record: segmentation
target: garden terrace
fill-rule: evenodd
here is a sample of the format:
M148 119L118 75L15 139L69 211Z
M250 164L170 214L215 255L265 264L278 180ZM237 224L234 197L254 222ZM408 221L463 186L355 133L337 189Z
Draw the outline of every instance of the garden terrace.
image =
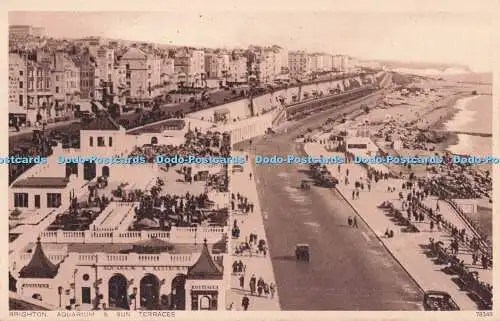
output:
M228 208L217 209L215 202L211 201L206 193L200 194L196 196L187 193L183 196L175 195L157 196L159 195L143 196L140 201L139 206L135 208L135 215L133 223L129 230L133 231L142 230L158 230L169 231L173 226L184 227L209 226L224 226L227 224Z
M143 156L147 162L153 162L156 155L167 155L171 156L175 155L182 156L186 156L190 155L202 157L215 156L230 156L230 140L229 135L216 132L208 132L204 134L196 131L190 131L185 136L186 140L184 144L178 146L168 145L147 145L140 147L135 147L130 156Z

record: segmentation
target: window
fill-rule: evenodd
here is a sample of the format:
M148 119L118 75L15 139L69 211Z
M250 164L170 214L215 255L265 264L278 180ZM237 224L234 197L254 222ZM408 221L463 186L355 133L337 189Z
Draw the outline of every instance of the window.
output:
M98 147L105 147L105 142L104 137L98 137L97 139L97 143Z
M21 69L19 72L20 77L21 76L23 76L23 71Z
M28 84L28 88L29 90L33 89L33 84L34 86L33 81L34 80L29 80Z
M59 75L56 75L56 81L59 81L60 77L59 79Z
M21 106L22 108L23 104L23 95L19 95L19 106Z
M91 288L89 287L82 287L82 304L91 304Z
M23 87L23 81L20 81L19 84L19 88L22 89Z
M47 207L50 208L58 208L61 204L61 194L59 193L47 193Z
M36 195L34 196L35 208L40 208L41 206L41 199L40 195Z
M59 93L59 88L60 87L56 86L55 91L57 93Z
M19 207L23 208L27 208L29 203L28 202L28 193L14 193L14 207L19 208Z
M93 147L94 143L93 137L90 137L89 140L89 146L92 147Z
M109 137L108 140L108 146L111 147L112 147L113 140L112 137Z

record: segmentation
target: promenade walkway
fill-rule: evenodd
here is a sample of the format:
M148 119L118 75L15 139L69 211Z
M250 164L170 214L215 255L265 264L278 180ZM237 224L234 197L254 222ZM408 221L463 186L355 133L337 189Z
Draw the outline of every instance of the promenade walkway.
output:
M396 207L400 209L399 194L404 181L400 179L389 179L371 183L371 188L370 192L365 184L364 190L359 189L359 198L352 195L355 188L355 180L366 182L366 170L360 165L352 163L341 164L340 173L337 165L327 165L327 168L333 176L339 179L338 190L353 207L371 229L378 235L380 240L396 259L414 279L424 291L431 290L441 290L450 293L462 310L477 310L477 304L470 299L466 292L460 290L458 285L453 281L451 276L446 275L441 269L443 266L436 265L430 257L428 257L425 250L430 238L443 241L447 246L451 238L446 229L430 231L428 220L423 223L416 223L421 233L405 233L401 231L401 227L391 220L382 209L376 208L384 201L391 201ZM328 153L320 143L307 143L305 147L306 153L313 156L343 154L339 153ZM451 207L444 206L444 202L440 202L440 213L445 220L456 222L459 227L466 223L459 224L460 219ZM478 265L479 279L492 284L492 271L480 269ZM468 265L471 260L470 252L460 248L458 257ZM393 230L396 235L392 238L387 238L383 235L387 229ZM436 199L427 199L429 207L436 208ZM349 169L349 183L345 185L346 170ZM396 188L394 192L389 192L388 187Z
M238 255L235 254L236 247L243 242L248 241L249 234L256 234L258 240L263 239L268 243L266 238L262 215L257 194L256 182L248 176L253 171L251 163L244 164L244 171L230 174L230 192L236 195L240 193L243 197L247 197L249 203L254 204L253 211L246 213L239 211L232 211L230 222L232 227L234 220L237 220L237 224L240 230L240 237L231 239L231 265L235 261L241 260L244 265L244 273L232 273L230 282L231 288L230 292L228 296L227 305L233 304L233 310L243 310L242 304L242 300L245 295L249 298L249 311L276 311L280 310L278 292L271 260L271 256L268 249L266 255L246 252ZM249 283L253 274L258 281L260 277L268 284L274 283L276 291L271 299L271 295L265 296L251 295ZM242 289L240 286L240 277L244 275L244 285ZM227 267L232 270L232 266Z

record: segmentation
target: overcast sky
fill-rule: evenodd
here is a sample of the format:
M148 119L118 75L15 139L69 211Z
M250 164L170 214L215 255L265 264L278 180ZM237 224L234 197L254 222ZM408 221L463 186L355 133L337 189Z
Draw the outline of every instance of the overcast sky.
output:
M424 12L396 10L392 7L386 7L392 9L375 13L371 10L352 9L344 12L322 11L298 11L280 12L274 9L265 12L205 10L195 10L152 12L28 12L9 12L9 24L29 24L45 28L48 35L54 37L70 37L97 36L183 45L215 47L246 47L250 44L266 45L279 44L290 50L301 49L334 53L343 53L366 59L390 59L410 61L456 63L467 65L477 71L491 71L492 56L493 19L490 12L481 8L471 11L428 10Z

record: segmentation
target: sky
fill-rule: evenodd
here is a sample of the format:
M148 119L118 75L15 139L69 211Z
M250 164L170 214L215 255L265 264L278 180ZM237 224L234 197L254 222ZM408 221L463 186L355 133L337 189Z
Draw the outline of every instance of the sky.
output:
M491 12L481 9L469 11L463 10L395 10L390 10L352 10L338 11L317 10L285 11L271 10L258 12L249 10L194 10L151 12L124 11L120 12L103 11L99 12L65 12L43 11L9 12L9 24L28 24L45 28L47 35L54 37L70 37L99 36L137 41L156 42L168 44L210 47L246 47L251 44L260 45L278 44L290 50L302 49L313 52L343 53L364 59L374 59L462 64L480 72L492 70L492 52L493 22Z

